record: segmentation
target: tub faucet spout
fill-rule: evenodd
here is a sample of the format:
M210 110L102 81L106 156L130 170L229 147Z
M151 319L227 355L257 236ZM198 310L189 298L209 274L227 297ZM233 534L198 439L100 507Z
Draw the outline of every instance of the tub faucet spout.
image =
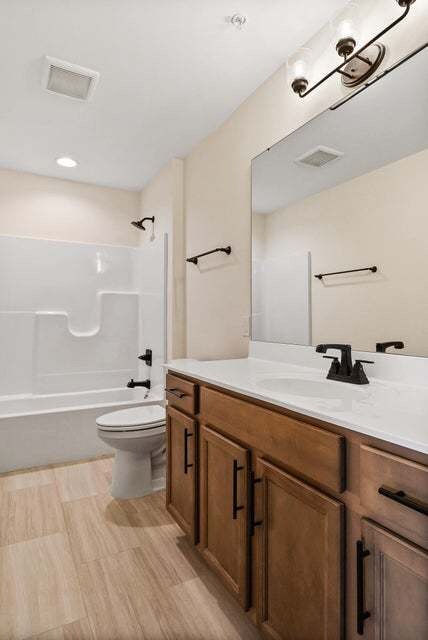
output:
M143 387L148 389L148 391L151 387L151 383L150 379L147 379L143 381L134 381L134 379L131 379L127 384L127 388Z

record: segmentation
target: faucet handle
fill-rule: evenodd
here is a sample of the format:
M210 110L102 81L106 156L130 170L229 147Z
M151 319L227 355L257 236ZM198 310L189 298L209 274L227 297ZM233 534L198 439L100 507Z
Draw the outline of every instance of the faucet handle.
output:
M374 364L374 361L372 361L361 359L357 359L353 367L351 375L352 382L355 384L364 385L369 383L369 381L362 365L365 364Z
M323 358L332 360L332 363L330 368L329 375L332 374L337 374L339 370L340 367L339 358L335 356L328 356L324 355Z
M151 367L153 358L152 351L151 349L146 349L145 354L137 356L139 357L137 358L145 362L147 366Z

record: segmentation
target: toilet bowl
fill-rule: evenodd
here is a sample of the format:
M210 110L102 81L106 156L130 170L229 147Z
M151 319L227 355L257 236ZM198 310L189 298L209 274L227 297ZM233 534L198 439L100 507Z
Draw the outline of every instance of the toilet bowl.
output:
M166 427L165 408L158 405L150 405L117 411L97 417L97 433L101 440L116 451L113 469L111 496L118 498L133 498L143 496L165 487L165 435Z

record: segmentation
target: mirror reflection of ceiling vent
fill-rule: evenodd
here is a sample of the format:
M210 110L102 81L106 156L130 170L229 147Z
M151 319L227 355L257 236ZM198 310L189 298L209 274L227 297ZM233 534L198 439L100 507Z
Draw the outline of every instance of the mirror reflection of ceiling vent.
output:
M99 72L89 69L58 59L46 56L44 61L44 65L42 81L43 88L49 92L58 94L82 101L86 101L91 100L100 76Z
M307 152L295 160L297 164L313 168L320 168L328 164L341 158L345 153L323 146L319 146Z

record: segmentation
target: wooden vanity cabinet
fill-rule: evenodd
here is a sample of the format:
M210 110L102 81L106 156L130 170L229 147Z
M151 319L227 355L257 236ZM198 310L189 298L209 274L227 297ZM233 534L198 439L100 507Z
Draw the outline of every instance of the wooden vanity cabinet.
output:
M262 509L258 534L257 555L258 576L257 581L257 622L266 637L279 640L337 640L342 637L343 625L342 610L343 594L342 573L344 541L343 536L343 505L263 459L257 459L257 476L262 481L256 490L261 492Z
M168 409L168 456L167 507L178 523L196 544L208 564L251 616L267 640L401 640L427 640L428 634L428 517L426 513L428 465L424 455L275 407L174 374L167 379L172 392Z
M358 578L359 582L359 612L360 624L359 633L367 640L426 640L428 636L428 553L419 547L403 539L373 522L363 518L362 523L363 538L360 544L361 564Z
M370 446L362 445L360 451L360 499L366 515L380 524L409 540L421 546L426 546L428 542L428 467L406 459L400 456L390 454Z
M295 475L307 478L309 482L323 487L329 491L341 493L345 487L345 438L314 425L305 420L298 420L292 417L207 387L201 386L200 393L200 413L204 422L238 442L242 442L251 449L263 452L265 456L285 464Z
M168 401L168 406L174 407L179 410L187 414L194 415L198 413L199 386L194 383L177 376L168 373L166 376L166 382L165 386L166 398Z
M248 522L248 490L250 451L242 447L204 425L200 426L200 549L207 562L219 576L245 609L250 605L250 572Z
M207 561L245 608L254 607L258 625L265 637L277 640L338 640L343 637L343 593L344 507L340 502L274 463L268 457L278 459L307 477L339 491L343 486L344 438L311 425L202 386L200 396L200 549Z
M197 468L198 436L198 425L195 419L183 413L172 407L168 407L167 414L167 472L166 507L179 525L189 536L193 543L197 543L198 533Z

